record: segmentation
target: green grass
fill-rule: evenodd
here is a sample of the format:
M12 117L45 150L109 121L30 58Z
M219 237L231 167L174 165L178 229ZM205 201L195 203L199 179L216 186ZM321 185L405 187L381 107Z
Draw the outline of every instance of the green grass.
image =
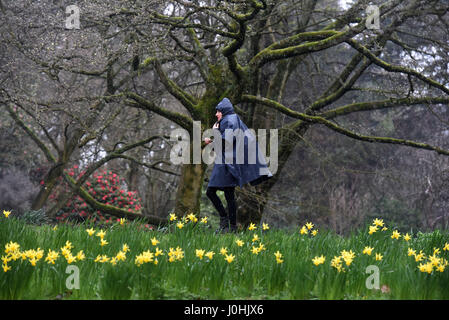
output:
M31 249L41 249L45 252L35 266L31 265L29 258L6 261L6 265L12 269L5 272L0 268L0 299L449 299L449 265L442 273L433 267L431 273L421 272L418 267L422 263L426 263L437 247L440 252L434 256L440 258L440 265L445 265L449 259L449 250L443 250L449 241L449 235L440 231L412 234L411 240L391 239L393 227L368 235L368 227L345 237L340 236L330 231L319 231L316 236L299 233L299 226L295 231L271 230L262 231L260 227L253 231L247 230L237 234L215 235L213 229L204 224L188 222L181 230L174 223L164 230L143 231L139 222L128 222L124 225L114 224L105 230L108 245L100 246L100 238L95 235L89 236L86 231L91 225L73 225L61 224L54 231L51 225L34 226L12 216L5 218L0 218L0 248L2 257L6 260L9 256L5 251L5 245L11 242L19 243L21 252ZM67 241L71 242L73 256L83 249L86 259L71 263L79 269L79 289L66 287L66 281L71 274L65 272L68 264L61 251ZM355 252L355 256L348 267L343 260L341 273L331 265L332 258L341 255L342 250ZM367 289L366 280L371 275L365 272L370 264L379 267L379 289ZM115 265L110 262L94 262L98 255L106 255L109 259L122 250L123 243L129 246L125 261L117 261ZM148 250L153 254L152 261L138 266L135 257ZM169 262L168 250L180 247L184 255L180 260ZM408 256L408 248L424 251L426 258L418 263L413 256ZM50 249L60 252L54 265L44 261ZM196 249L215 252L213 259L196 257ZM220 248L227 248L229 254L233 254L235 258L230 264L220 252ZM327 259L323 264L316 266L312 263L313 257L322 255ZM265 249L256 254L252 253L251 248L264 244ZM371 255L361 254L366 245L374 248ZM278 263L274 255L278 250L282 255L282 263ZM375 261L376 252L383 255L382 261ZM253 234L258 234L260 240L252 243ZM163 255L155 256L156 247L163 251ZM150 242L154 237L160 242L155 246ZM243 246L236 245L236 239L243 240Z

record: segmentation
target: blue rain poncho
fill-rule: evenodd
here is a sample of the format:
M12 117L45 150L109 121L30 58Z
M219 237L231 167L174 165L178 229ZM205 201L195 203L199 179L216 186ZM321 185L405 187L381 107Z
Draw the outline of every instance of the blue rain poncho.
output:
M259 146L254 135L235 112L232 104L229 99L225 98L215 108L223 114L219 124L219 129L214 131L214 149L216 154L216 158L208 186L217 188L242 186L248 183L254 186L272 177L265 160L259 149Z

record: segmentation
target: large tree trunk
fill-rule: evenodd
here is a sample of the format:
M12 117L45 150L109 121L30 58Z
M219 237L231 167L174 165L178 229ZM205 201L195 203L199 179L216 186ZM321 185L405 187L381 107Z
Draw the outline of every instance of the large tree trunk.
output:
M176 215L181 216L191 213L200 214L200 200L204 176L207 166L203 164L183 164L181 175L178 186L176 199L175 210Z
M33 201L31 207L32 210L38 210L44 207L49 197L53 191L57 184L58 180L62 175L64 168L63 164L59 163L54 166L48 173L44 180L44 184L41 188L39 192Z

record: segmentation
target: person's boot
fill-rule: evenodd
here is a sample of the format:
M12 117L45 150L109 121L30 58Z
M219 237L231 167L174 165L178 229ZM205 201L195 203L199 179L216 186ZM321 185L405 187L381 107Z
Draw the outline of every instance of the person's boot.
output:
M227 216L225 217L220 216L220 222L219 227L216 231L216 233L227 233L229 230L229 220Z

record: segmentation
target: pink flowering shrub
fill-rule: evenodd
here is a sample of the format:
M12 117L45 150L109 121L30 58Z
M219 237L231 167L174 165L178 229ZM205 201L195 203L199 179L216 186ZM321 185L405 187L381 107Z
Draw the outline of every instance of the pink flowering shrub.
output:
M82 187L89 192L89 194L99 202L126 210L131 213L140 213L142 209L141 200L136 191L128 191L125 184L117 174L109 170L107 171L104 170L100 172L94 172L85 183ZM93 208L88 204L80 196L76 195L67 201L62 209L58 213L57 220L63 220L69 217L77 216L83 219L97 219L110 221L110 218L105 216L102 212ZM82 176L85 172L77 173L78 166L76 165L67 171L70 176L78 178ZM55 200L60 196L56 195L51 197ZM64 182L63 187L69 188Z

